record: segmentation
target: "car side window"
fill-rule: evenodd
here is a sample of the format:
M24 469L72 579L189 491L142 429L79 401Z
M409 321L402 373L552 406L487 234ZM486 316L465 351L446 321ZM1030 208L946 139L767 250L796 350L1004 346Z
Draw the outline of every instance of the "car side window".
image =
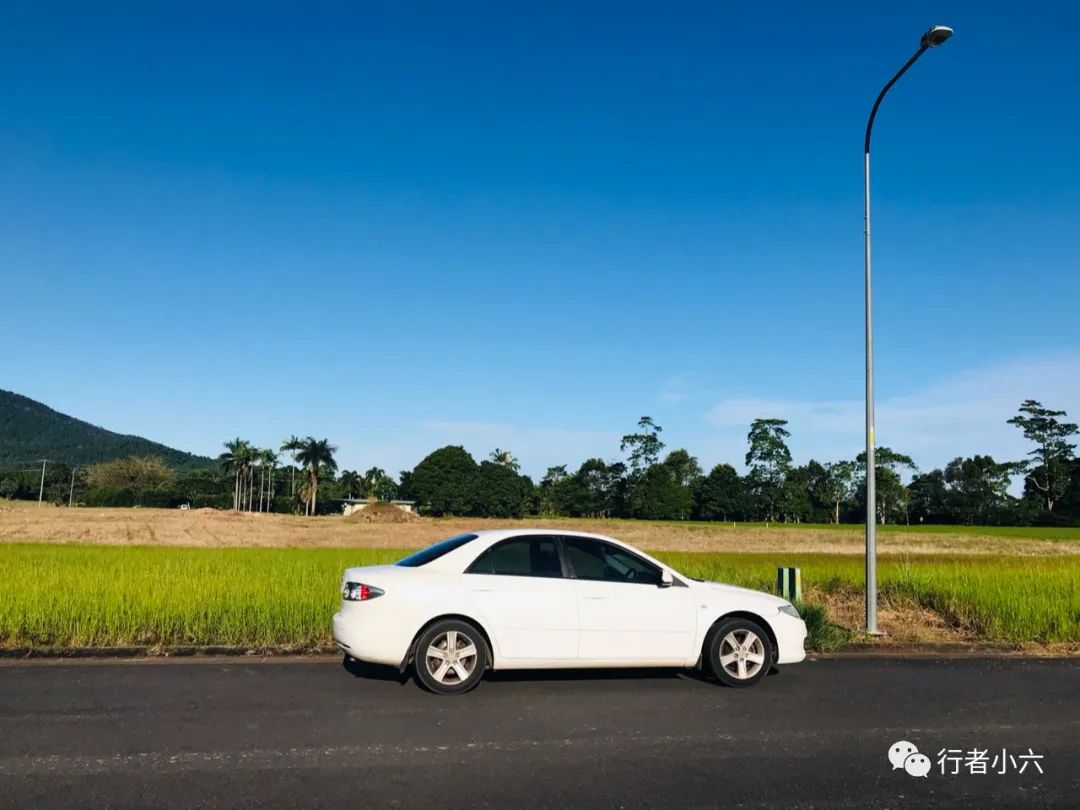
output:
M661 572L659 568L616 546L586 538L564 537L564 547L567 558L577 578L587 580L631 583L638 584L659 585L661 581Z
M501 541L485 551L469 566L465 573L472 574L561 578L563 574L559 556L557 538L549 536L528 536Z

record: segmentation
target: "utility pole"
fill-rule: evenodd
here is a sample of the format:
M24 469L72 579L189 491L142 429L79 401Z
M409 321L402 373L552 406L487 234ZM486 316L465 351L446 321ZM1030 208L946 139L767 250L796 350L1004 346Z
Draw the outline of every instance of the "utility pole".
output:
M47 460L42 458L42 463L41 482L39 490L39 507L43 501L43 496L46 466Z
M75 475L77 469L76 465L72 467L71 481L69 491L69 507L73 506L73 489L74 485Z

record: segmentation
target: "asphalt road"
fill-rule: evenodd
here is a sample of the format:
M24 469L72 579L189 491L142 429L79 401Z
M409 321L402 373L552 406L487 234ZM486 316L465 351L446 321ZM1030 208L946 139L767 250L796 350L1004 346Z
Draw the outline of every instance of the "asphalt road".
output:
M671 673L535 675L493 678L463 698L438 698L380 672L356 675L338 661L0 664L0 806L26 808L106 806L207 807L682 807L760 806L817 807L1080 806L1080 661L851 659L816 660L782 670L751 690L735 690ZM975 774L942 775L936 763L939 749L1041 754L1042 775L1029 762L1025 772ZM935 763L926 779L891 769L886 751L900 739L911 741Z

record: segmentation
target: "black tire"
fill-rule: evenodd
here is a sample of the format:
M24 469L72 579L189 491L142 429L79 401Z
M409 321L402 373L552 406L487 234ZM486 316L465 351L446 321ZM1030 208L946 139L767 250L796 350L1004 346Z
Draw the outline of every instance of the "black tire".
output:
M436 622L422 632L417 640L414 655L414 671L418 683L430 692L443 695L454 695L464 693L477 686L489 664L489 654L483 635L476 626L462 620L449 619ZM429 654L438 651L444 658ZM471 652L461 655L463 649Z
M715 678L725 685L736 688L742 688L754 685L767 675L774 663L775 655L770 637L760 623L746 618L735 617L719 621L712 629L705 643L704 655L705 663Z

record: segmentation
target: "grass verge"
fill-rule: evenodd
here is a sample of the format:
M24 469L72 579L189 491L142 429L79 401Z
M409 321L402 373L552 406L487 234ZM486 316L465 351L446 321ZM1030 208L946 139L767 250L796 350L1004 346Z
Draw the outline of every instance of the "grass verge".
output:
M214 549L14 544L0 552L0 647L217 646L304 650L325 646L329 641L329 617L337 607L340 572L347 566L386 563L406 553L395 549ZM881 595L912 600L980 639L994 642L1080 642L1080 559L1073 557L1033 558L926 555L915 558L883 557L879 565ZM777 564L800 566L804 584L830 594L862 585L861 560L828 554L736 554L659 552L657 556L687 575L772 591ZM849 640L847 632L833 624L822 605L801 605L814 649L829 650Z

